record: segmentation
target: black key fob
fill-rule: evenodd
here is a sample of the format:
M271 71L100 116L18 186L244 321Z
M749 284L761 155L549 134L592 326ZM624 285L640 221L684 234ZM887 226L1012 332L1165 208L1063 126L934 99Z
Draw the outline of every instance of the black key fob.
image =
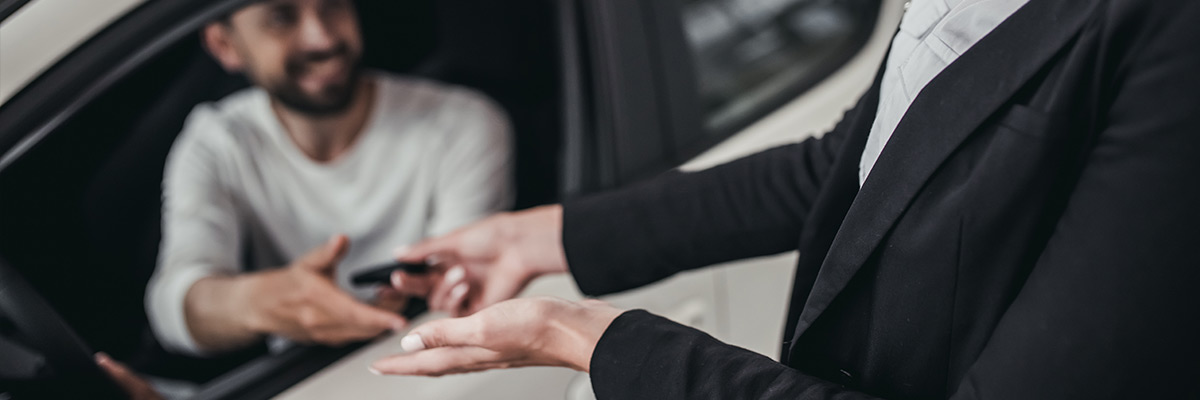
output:
M405 263L393 261L389 263L369 268L362 272L355 274L351 280L352 285L357 286L380 285L391 285L391 275L396 271L404 271L410 274L424 274L429 272L430 266L424 263ZM411 320L416 318L428 310L428 306L424 299L418 298L410 298L408 304L401 313L405 318Z
M382 285L390 285L391 279L391 275L396 271L403 271L410 274L424 274L429 272L429 265L425 263L412 263L393 262L376 266L356 274L352 278L351 283L355 286L363 286L379 284Z

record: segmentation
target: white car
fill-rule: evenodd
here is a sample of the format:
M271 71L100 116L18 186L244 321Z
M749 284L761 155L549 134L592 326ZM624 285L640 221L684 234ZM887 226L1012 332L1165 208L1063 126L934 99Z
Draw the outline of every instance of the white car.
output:
M591 396L586 375L563 369L531 368L434 379L379 377L367 372L369 362L399 350L396 336L341 348L299 347L272 355L259 347L216 359L195 359L166 353L150 334L142 304L146 283L154 266L159 237L160 185L164 160L189 111L198 103L215 100L248 84L223 72L200 48L199 27L251 0L0 0L0 400L34 398L101 398L120 395L91 362L92 351L105 351L143 374L170 398L244 398L583 399ZM473 87L493 97L510 114L517 138L518 208L545 204L634 183L673 169L700 169L828 130L870 84L901 14L902 3L888 0L358 0L369 66ZM774 357L778 356L795 255L786 254L685 273L643 289L605 298L623 308L643 308L705 331L722 340ZM581 297L567 276L536 281L526 293Z

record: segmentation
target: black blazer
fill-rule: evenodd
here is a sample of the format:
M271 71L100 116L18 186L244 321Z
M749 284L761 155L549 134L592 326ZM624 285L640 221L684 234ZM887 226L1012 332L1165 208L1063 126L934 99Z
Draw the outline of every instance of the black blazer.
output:
M1013 399L1200 398L1200 44L1200 0L1032 0L933 80L909 109L860 191L856 170L877 106L879 81L825 137L778 148L700 173L673 174L633 188L566 204L563 239L572 273L585 294L599 295L641 286L684 270L721 262L800 249L781 363L641 311L627 312L610 325L595 351L590 371L600 399L991 398Z

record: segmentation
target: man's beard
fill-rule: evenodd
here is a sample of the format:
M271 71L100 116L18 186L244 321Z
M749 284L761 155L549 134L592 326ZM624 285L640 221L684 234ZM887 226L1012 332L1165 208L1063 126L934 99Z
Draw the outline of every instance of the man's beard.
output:
M342 44L329 51L302 54L287 61L285 72L286 76L283 82L263 87L269 94L285 107L295 112L315 117L327 116L341 113L348 109L355 99L359 86L361 68L358 60L351 55L348 46ZM342 82L329 85L316 95L308 94L299 87L298 78L305 70L306 65L336 58L345 59L347 66L347 79Z

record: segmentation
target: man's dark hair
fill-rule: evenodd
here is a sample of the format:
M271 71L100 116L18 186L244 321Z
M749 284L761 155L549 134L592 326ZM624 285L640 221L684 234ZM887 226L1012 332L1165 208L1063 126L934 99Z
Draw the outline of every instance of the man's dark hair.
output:
M242 9L248 6L265 1L266 0L249 0L240 2L242 3L233 8L222 13L214 22L218 22L227 27L232 26L232 20L233 14Z

